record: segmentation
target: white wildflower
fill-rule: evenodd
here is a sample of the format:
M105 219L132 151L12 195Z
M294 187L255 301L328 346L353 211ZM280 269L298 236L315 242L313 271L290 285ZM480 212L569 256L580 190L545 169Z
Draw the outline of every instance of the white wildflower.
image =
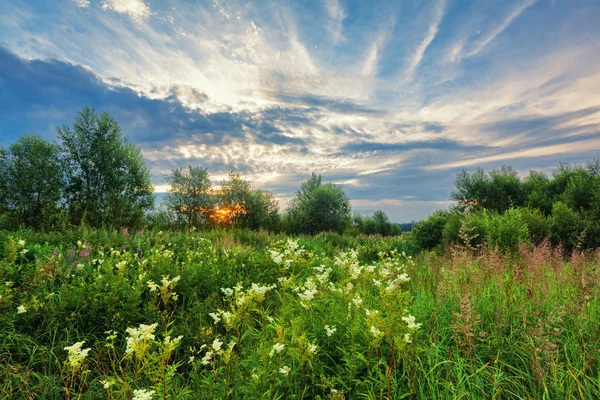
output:
M20 314L25 313L27 310L25 306L23 305L19 305L21 306L17 307L17 313Z
M409 317L402 317L402 320L406 322L408 326L408 329L413 330L417 329L423 324L419 323L415 323L415 317L412 315L407 316Z
M64 350L68 350L68 358L67 363L73 368L79 366L84 360L88 354L91 349L90 348L82 349L82 347L85 341L81 341L74 344L72 346L64 347Z
M137 389L139 390L134 390L132 400L152 400L156 392L148 390L144 389Z
M280 368L279 371L281 374L286 375L289 373L290 369L290 367L288 366L284 366Z
M324 328L328 337L332 336L336 331L338 329L335 326L331 327L329 325L325 325Z
M221 351L220 350L222 346L223 342L221 341L217 338L215 338L212 344L212 347L215 352Z
M373 335L375 339L377 339L383 336L383 332L374 326L371 326L370 329L371 334Z
M277 354L281 353L281 352L285 346L286 345L278 342L274 344L269 354L272 357L276 352Z

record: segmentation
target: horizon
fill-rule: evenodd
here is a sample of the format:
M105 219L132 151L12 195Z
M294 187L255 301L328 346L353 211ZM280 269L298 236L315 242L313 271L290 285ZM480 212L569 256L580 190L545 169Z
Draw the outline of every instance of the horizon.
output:
M343 186L356 213L369 214L380 208L396 223L420 220L438 209L447 208L457 172L483 167L486 171L511 164L522 178L531 170L549 172L563 162L580 163L593 159L600 149L600 23L600 3L589 0L433 1L369 2L333 0L280 2L107 0L63 0L55 2L13 0L0 3L0 146L7 146L23 134L35 133L47 140L56 140L56 126L70 125L84 105L110 114L141 151L152 173L155 195L166 192L165 176L171 169L191 165L206 168L216 183L232 171L249 180L255 187L273 192L283 208L312 171L322 175L323 179Z

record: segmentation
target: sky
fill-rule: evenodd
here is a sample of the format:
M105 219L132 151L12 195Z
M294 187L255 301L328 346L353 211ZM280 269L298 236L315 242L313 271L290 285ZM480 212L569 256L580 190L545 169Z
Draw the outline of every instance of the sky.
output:
M0 146L8 146L25 133L35 133L48 140L56 140L56 126L71 125L81 109L87 105L116 118L125 136L137 144L148 163L157 194L168 190L164 177L173 169L190 165L206 167L216 185L232 171L251 181L253 186L274 192L283 209L310 172L321 173L325 181L342 185L352 202L353 211L368 214L382 208L395 223L419 220L438 209L447 207L457 173L479 167L489 170L510 164L524 177L531 169L551 172L560 162L581 163L600 156L600 0L347 0L220 0L204 1L182 0L0 0Z

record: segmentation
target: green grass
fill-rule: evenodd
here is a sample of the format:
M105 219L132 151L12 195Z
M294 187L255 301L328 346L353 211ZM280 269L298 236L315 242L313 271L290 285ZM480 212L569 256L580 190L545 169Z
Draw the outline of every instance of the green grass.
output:
M331 234L295 238L253 231L171 232L108 232L97 229L62 233L0 232L0 398L89 399L142 399L140 390L147 390L153 398L310 399L463 399L527 399L600 398L600 282L599 253L577 254L565 260L546 245L531 249L522 246L518 254L504 255L488 249L475 253L462 249L447 251L448 256L430 253L414 255L403 238L356 238ZM90 349L84 359L68 364L67 347L83 340L82 349ZM147 340L131 340L140 324L156 325ZM409 326L411 314L420 327Z

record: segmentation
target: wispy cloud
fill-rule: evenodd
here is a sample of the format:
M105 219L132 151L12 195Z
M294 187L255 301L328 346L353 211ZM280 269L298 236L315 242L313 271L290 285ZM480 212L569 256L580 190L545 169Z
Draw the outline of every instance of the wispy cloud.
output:
M72 0L75 5L82 8L86 8L90 5L90 1L88 0Z
M342 33L343 29L343 22L347 15L344 9L339 0L325 0L325 6L330 19L330 22L328 26L328 29L331 35L333 42L336 43L345 39Z
M409 62L404 74L405 79L409 81L413 78L414 73L421 62L427 49L436 36L438 32L440 24L444 15L446 2L445 0L438 0L433 10L432 19L425 36L415 50L414 54L409 58Z
M525 10L534 4L538 0L523 0L518 6L514 8L510 14L497 26L489 32L482 37L474 46L470 51L466 53L466 57L471 57L476 55L483 50L483 48L489 44L493 40L510 26L516 18L520 16Z

